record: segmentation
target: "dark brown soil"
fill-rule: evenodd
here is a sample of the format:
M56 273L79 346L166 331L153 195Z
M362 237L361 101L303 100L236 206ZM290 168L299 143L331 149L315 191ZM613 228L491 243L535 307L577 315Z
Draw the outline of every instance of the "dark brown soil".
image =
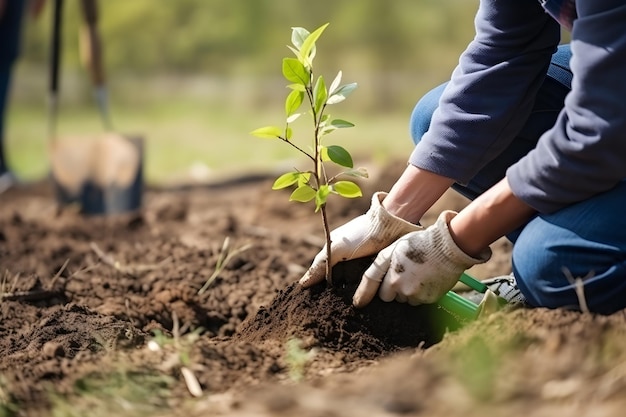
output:
M23 186L0 196L0 415L223 415L227 416L482 415L622 415L626 400L625 318L621 312L609 317L541 309L504 311L461 328L455 319L435 306L413 307L376 300L362 311L351 307L351 296L368 259L337 265L334 283L305 290L295 284L322 244L321 224L310 206L287 202L287 194L270 190L272 178L252 176L206 186L183 189L151 189L145 191L143 208L137 213L107 217L84 217L71 207L59 208L47 182ZM367 210L372 192L388 189L404 164L391 164L364 183L365 198L354 200L331 200L328 207L334 227ZM507 273L509 245L500 241L495 247L497 256L479 272L485 275ZM204 292L198 293L216 269L226 238L234 255ZM450 194L438 205L459 210L466 202ZM198 393L182 374L191 373L200 385Z

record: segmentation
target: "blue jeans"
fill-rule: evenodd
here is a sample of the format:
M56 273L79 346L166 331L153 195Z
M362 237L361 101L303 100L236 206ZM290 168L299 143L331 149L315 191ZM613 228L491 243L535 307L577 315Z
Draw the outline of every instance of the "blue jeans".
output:
M11 75L13 64L17 58L19 51L20 34L26 0L11 0L6 3L3 15L0 18L0 123L0 174L7 170L4 151L4 119L5 119Z
M626 307L626 217L623 213L626 202L626 180L612 190L547 215L539 214L518 230L507 236L514 244L512 256L512 267L520 289L531 306L554 308L580 309L580 302L570 278L584 278L584 297L589 310L603 314L610 314ZM540 136L554 124L570 89L571 75L568 64L570 55L569 46L564 45L554 54L548 75L538 93L534 107L523 129L508 148L497 158L486 166L465 186L454 184L453 188L470 199L474 199L503 178L508 167L516 162L534 148ZM445 84L427 93L417 104L411 116L410 129L414 142L418 143L429 127L431 118L444 88Z

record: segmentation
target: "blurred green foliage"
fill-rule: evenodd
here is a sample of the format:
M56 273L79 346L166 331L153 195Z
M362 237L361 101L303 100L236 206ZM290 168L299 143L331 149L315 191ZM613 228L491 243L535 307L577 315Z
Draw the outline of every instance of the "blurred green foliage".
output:
M195 73L201 72L224 73L273 73L275 60L285 53L285 35L292 26L316 27L325 22L332 23L326 39L326 50L333 46L327 55L327 61L343 60L352 61L346 54L359 57L358 62L378 70L393 70L411 68L432 69L444 65L447 69L473 34L473 17L478 1L458 0L395 0L391 2L376 0L288 0L100 0L100 27L106 50L106 66L112 71L129 71L140 74L159 72ZM52 1L48 4L39 20L28 24L25 35L23 61L33 65L45 64L48 54ZM80 14L78 0L66 0L64 10L64 64L70 67L78 65L77 30Z
M340 139L345 146L382 160L396 154L407 155L412 147L407 128L411 108L423 94L448 78L463 50L474 34L473 19L479 0L316 0L100 0L99 28L104 48L104 62L114 128L121 132L138 132L146 138L146 172L148 180L157 181L191 171L251 170L257 167L275 166L291 157L283 148L261 145L247 133L265 121L279 121L287 92L281 73L281 58L293 55L287 48L292 27L299 26L312 29L326 22L331 23L319 45L324 52L316 61L316 72L331 80L341 68L346 83L357 82L360 87L342 113L358 126L351 132L342 132ZM52 1L48 1L39 19L28 18L25 24L21 55L13 83L8 119L7 143L11 165L23 178L36 178L46 174L47 109L46 105ZM80 63L78 41L81 11L79 0L64 0L63 48L58 126L59 135L88 135L102 131L88 77Z

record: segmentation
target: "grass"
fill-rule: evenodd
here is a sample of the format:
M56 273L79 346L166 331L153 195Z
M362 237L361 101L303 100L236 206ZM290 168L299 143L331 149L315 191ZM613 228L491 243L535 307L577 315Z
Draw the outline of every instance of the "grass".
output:
M201 387L190 369L191 362L190 353L193 345L198 339L203 329L197 329L184 333L188 330L185 326L181 327L177 315L172 312L173 328L171 337L159 331L154 330L154 337L147 343L147 349L163 361L152 363L143 357L144 363L128 362L122 357L111 357L110 361L104 361L102 370L91 372L78 378L72 388L71 392L61 395L52 388L50 394L52 404L50 416L54 417L103 416L140 416L175 415L172 409L173 390L178 382L176 374L180 373L192 395L197 397L202 395Z
M299 164L291 149L276 141L275 145L249 135L250 130L269 124L283 124L283 97L260 99L251 97L262 93L254 90L254 85L242 88L240 92L229 95L228 89L193 91L193 87L168 88L145 81L143 85L132 90L138 93L142 90L150 92L138 98L125 91L117 101L114 90L111 95L111 115L115 129L122 134L141 135L145 141L144 170L147 183L161 183L177 179L206 179L215 174L248 172L291 168ZM409 107L405 112L375 114L345 105L332 110L332 116L349 119L357 126L335 134L328 142L342 145L351 150L355 158L366 157L380 163L397 156L407 157L412 147L408 132ZM7 151L10 165L19 177L25 180L35 180L46 176L49 170L47 155L47 109L45 101L36 102L31 98L20 98L19 81L8 111L6 125ZM59 136L92 136L104 131L96 106L89 103L80 105L75 102L68 104L60 103L57 130ZM305 125L296 132L296 139L306 147L308 138L298 138L298 132L309 132Z
M53 404L49 414L54 417L105 416L154 416L168 408L167 399L175 382L171 377L148 370L139 372L120 369L114 369L98 374L89 375L76 382L73 395L65 397L54 394L51 396Z

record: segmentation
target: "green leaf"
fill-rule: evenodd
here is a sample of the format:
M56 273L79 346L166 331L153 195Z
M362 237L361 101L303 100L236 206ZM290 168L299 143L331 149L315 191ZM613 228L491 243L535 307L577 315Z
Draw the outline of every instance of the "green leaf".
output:
M350 122L344 120L338 119L336 119L332 121L327 125L323 124L323 126L321 123L321 134L324 135L328 134L335 130L342 128L347 128L354 127L354 124Z
M316 192L313 188L308 185L301 185L293 191L289 199L291 201L303 202L307 202L313 200L316 196Z
M326 87L323 76L320 75L317 80L314 89L315 111L318 115L326 101L327 97L328 97Z
M296 90L300 91L305 92L306 89L304 85L300 84L291 84L287 85L287 88L294 90Z
M292 172L286 173L277 178L273 184L271 189L276 190L283 189L295 184L299 181L301 173L296 171L297 172Z
M352 84L347 84L340 87L328 98L327 104L336 104L341 102L345 100L349 94L351 94L357 87L357 83L350 83Z
M296 120L303 114L301 113L294 113L286 119L287 124L293 123Z
M304 86L308 85L310 81L310 73L298 59L292 58L284 58L283 60L282 71L284 76L287 80L291 82L300 84Z
M320 153L321 161L323 162L330 161L330 157L328 155L328 148L325 146L321 146L320 149Z
M272 186L272 189L275 190L283 189L295 184L298 184L298 187L308 184L311 174L310 172L302 172L295 171L286 173L277 178Z
M344 175L361 178L366 178L370 177L366 169L362 167L359 168L347 170L341 174Z
M292 35L291 40L293 45L299 50L302 46L305 40L310 34L310 32L304 28L300 27L292 27Z
M330 186L323 184L316 193L315 195L315 199L316 207L315 212L316 212L325 204L326 204L328 196L329 195L331 191Z
M307 36L299 50L301 59L305 62L302 63L310 67L312 61L315 54L315 44L323 32L330 23L326 23Z
M304 94L302 91L292 90L289 94L286 99L285 105L285 109L287 117L291 116L292 114L296 112L303 102Z
M362 196L362 192L360 188L356 183L349 181L338 181L332 185L333 191L343 197L348 198L356 198Z
M336 128L330 125L329 126L330 115L328 114L324 114L320 120L319 124L320 130L321 135L325 135L336 129Z
M296 58L300 59L300 55L299 51L295 48L291 46L287 45L288 49L289 49L293 52L296 57Z
M332 95L338 87L341 82L342 76L342 71L339 71L337 75L331 84L329 88L329 95Z
M303 172L299 173L301 174L298 180L298 186L300 186L308 184L311 176L311 172Z
M345 128L350 128L355 126L354 124L345 120L339 119L335 119L329 124L332 126L336 128L336 129Z
M290 140L292 138L293 132L292 128L288 126L286 126L285 131L285 137L283 137L287 140Z
M252 135L262 138L269 139L273 139L280 138L283 132L281 128L274 126L267 126L265 127L259 128L251 132Z
M324 126L320 131L321 135L326 135L338 129L336 128L331 125L327 126Z
M350 154L347 150L340 146L333 145L328 147L327 148L328 156L330 160L339 165L344 167L351 168L353 167L353 162L352 158Z

